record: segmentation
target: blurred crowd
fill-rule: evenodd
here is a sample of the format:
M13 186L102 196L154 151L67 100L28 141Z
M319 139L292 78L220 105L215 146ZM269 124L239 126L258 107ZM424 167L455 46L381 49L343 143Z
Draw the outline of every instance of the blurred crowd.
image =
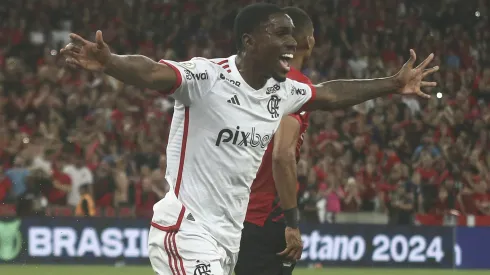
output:
M298 165L298 182L305 187L300 201L306 218L313 222L328 220L333 222L338 212L375 211L387 213L393 223L410 223L414 213L446 214L452 211L463 214L490 215L490 5L486 0L461 1L457 0L297 0L271 1L284 6L293 4L306 10L314 22L317 45L303 71L314 83L341 78L375 78L394 74L408 57L409 49L414 48L420 60L433 52L436 56L434 64L442 67L432 78L440 84L426 91L433 95L431 100L394 96L376 99L343 111L313 113ZM9 0L0 2L0 203L17 202L19 212L23 205L39 214L49 205L69 205L76 208L87 194L93 199L93 207L133 207L137 215L149 215L152 205L168 190L163 177L165 173L165 149L173 107L172 99L160 95L155 91L138 89L101 74L94 74L67 68L57 51L69 40L70 31L92 39L97 29L101 29L107 42L116 54L139 53L155 59L187 60L195 56L224 57L234 53L232 27L238 8L254 1L198 0Z

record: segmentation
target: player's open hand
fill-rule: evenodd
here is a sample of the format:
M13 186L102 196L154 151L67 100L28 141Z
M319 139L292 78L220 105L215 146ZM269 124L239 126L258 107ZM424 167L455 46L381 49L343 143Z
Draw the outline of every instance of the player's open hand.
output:
M421 90L422 87L433 87L437 86L437 82L432 82L424 81L425 77L439 70L439 67L437 66L427 69L426 68L433 59L435 54L430 54L424 61L414 68L414 65L416 60L416 56L415 52L411 48L410 53L410 59L405 63L401 69L396 75L396 79L400 86L399 92L406 95L413 94L426 98L430 98L430 95L424 93Z
M100 30L96 32L95 43L87 40L76 34L69 34L72 42L65 46L60 52L66 59L66 63L70 66L75 67L80 67L92 71L103 71L110 57L111 53L107 44L103 40L102 33Z
M295 261L300 259L303 249L303 244L301 239L301 235L299 229L297 228L286 227L285 231L286 249L278 254L280 256L284 257L289 260Z

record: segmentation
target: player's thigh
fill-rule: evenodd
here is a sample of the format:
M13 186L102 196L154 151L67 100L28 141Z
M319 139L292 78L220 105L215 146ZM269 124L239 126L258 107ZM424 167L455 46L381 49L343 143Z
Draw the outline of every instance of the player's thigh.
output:
M167 232L151 227L149 235L149 255L150 261L155 272L160 275L195 274L210 274L223 275L223 263L226 256L218 249L215 244L209 241L206 237L195 234L188 235L183 232Z
M150 262L155 273L159 275L176 274L172 264L173 264L170 253L168 253L168 240L170 233L158 230L152 227L151 226L148 238L148 253Z

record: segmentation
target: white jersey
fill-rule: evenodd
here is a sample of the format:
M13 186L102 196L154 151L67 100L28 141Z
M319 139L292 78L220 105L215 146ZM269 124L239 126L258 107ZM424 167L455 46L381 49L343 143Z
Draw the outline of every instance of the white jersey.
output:
M248 203L251 185L255 177L268 144L279 125L282 116L296 112L315 95L315 87L288 79L282 83L270 78L262 89L256 90L250 87L243 79L237 69L234 56L224 59L213 59L195 58L186 62L161 61L176 71L178 80L172 92L175 102L174 111L167 149L167 169L166 178L172 190L154 206L154 215L152 223L162 228L177 229L183 218L194 219L219 243L232 252L238 252L242 229Z

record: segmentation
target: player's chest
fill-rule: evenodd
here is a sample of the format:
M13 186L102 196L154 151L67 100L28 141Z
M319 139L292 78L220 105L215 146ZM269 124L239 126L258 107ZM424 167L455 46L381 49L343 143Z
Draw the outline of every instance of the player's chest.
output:
M275 128L275 126L280 120L286 110L287 98L285 90L278 85L267 85L259 91L251 90L240 88L241 82L225 79L217 89L213 91L206 99L207 102L205 104L211 108L209 115L217 122L228 125L230 123L234 124L239 122L245 125L268 128L270 127Z
M285 111L286 97L281 92L279 87L269 87L265 86L265 91L259 96L241 91L237 89L222 89L218 92L214 92L206 97L202 104L203 108L196 108L191 119L197 122L198 127L211 135L216 146L223 146L226 144L235 145L241 148L266 148L276 130Z

